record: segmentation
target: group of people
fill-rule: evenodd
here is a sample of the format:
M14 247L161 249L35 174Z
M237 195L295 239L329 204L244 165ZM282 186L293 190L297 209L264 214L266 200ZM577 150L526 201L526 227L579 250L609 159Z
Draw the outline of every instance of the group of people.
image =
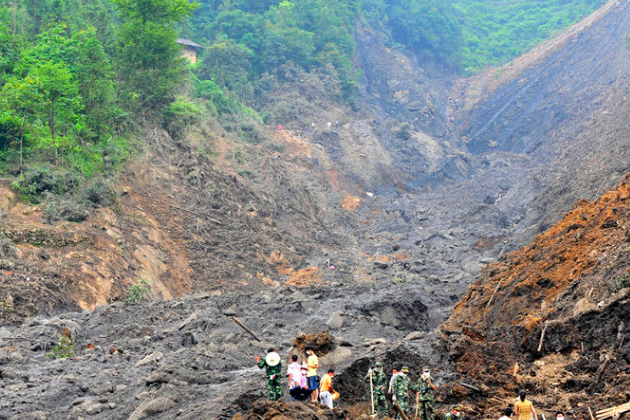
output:
M388 379L384 371L382 362L376 362L368 371L364 379L369 384L371 408L371 414L380 418L388 417L389 409L388 396L391 396L391 402L396 412L396 419L409 418L420 420L435 420L435 393L437 389L428 366L423 366L422 373L415 383L411 381L409 368L405 366L399 369L393 369L391 377ZM292 400L320 403L332 409L334 400L340 397L333 385L335 369L331 367L321 379L318 375L319 361L313 347L307 346L305 350L306 359L299 360L299 355L291 355L291 362L287 368L288 388ZM267 386L269 401L282 399L282 359L274 348L270 348L265 358L255 357L258 367L264 369L268 380ZM521 390L515 403L504 410L503 415L499 420L538 420L538 416L531 401L526 398L526 391ZM462 406L457 404L450 407L443 420L463 420ZM415 395L415 413L411 417L410 398ZM564 420L564 414L560 410L556 414L556 420Z
M377 362L369 370L364 380L370 384L372 413L381 418L386 417L389 411L387 394L391 394L392 403L396 409L397 418L402 418L401 413L408 417L410 413L410 394L415 394L416 408L415 418L422 420L434 420L435 416L434 406L436 386L433 382L428 365L423 367L422 374L414 384L411 380L409 368L405 365L399 370L393 369L391 377L388 382L381 362ZM462 420L462 415L460 405L453 405L443 420Z
M320 402L332 409L334 400L340 396L334 389L332 379L335 374L334 368L330 368L321 379L318 375L319 361L312 347L305 347L306 359L298 363L299 355L292 355L291 362L287 368L288 386L290 396L293 400L302 401ZM282 396L281 374L282 370L282 361L275 349L270 348L264 359L255 356L258 367L265 370L268 381L268 397L270 401L279 400Z

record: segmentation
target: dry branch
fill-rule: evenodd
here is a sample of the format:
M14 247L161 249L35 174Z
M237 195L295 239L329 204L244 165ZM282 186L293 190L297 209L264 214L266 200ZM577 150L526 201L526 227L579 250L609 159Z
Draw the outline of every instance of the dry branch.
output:
M246 326L245 326L243 322L236 318L236 317L233 316L231 317L233 321L247 332L255 339L259 342L263 341L261 340Z

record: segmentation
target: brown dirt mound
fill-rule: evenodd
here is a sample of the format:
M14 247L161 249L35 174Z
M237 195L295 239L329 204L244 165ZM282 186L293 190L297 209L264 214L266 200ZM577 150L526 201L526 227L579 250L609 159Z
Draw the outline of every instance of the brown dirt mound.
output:
M298 349L303 354L305 346L311 346L315 349L315 353L320 357L327 354L335 348L335 338L326 330L307 334L300 334L294 339L293 344L294 348Z
M282 401L273 402L257 401L253 404L252 410L247 414L236 414L232 420L292 420L296 419L311 420L322 420L351 419L350 415L347 411L338 409L330 410L323 406L312 404L294 403L296 402L289 403Z

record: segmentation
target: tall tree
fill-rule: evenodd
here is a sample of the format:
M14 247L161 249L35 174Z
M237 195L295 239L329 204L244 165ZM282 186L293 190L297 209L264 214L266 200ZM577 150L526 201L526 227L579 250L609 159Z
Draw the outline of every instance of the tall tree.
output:
M132 110L152 113L161 110L174 99L178 83L184 78L184 62L179 57L181 48L175 43L177 34L172 25L190 16L199 3L191 3L187 0L111 0L117 7L124 22L119 32L120 42L118 69L124 82L121 86L125 92L125 99Z
M5 124L10 124L18 128L19 142L19 171L21 174L23 167L23 155L24 145L27 128L31 125L36 114L36 109L42 100L42 96L38 80L26 75L22 80L15 77L10 78L3 87L0 93L0 120Z
M59 150L71 144L77 131L81 130L81 117L80 112L82 108L81 98L78 93L78 86L68 66L63 63L55 63L51 61L34 66L31 71L32 77L40 82L43 99L42 104L45 110L45 116L49 131L49 135L40 139L40 148L54 148L54 161L58 162Z
M72 37L76 43L76 60L75 69L78 85L78 90L83 102L86 119L86 130L89 137L99 138L111 132L113 113L116 96L112 66L102 44L96 36L95 28L91 28L77 33Z

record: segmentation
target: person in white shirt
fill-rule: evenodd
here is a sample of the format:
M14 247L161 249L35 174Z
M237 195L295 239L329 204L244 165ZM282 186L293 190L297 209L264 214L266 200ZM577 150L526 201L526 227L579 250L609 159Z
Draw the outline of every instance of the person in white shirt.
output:
M503 413L503 417L502 417L498 420L512 420L513 410L511 407L507 407L504 411Z
M301 386L301 377L302 377L300 364L298 362L298 356L294 354L291 358L291 363L287 368L288 382L288 386L289 390L290 390L296 387Z

